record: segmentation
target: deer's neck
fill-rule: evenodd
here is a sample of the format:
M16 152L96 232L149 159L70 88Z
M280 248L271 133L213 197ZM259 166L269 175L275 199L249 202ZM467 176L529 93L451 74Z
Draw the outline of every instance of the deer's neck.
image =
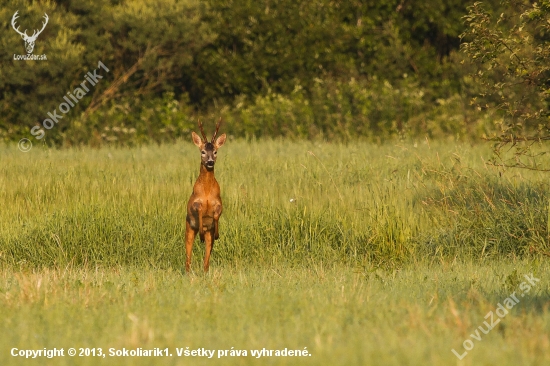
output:
M201 163L200 169L200 173L198 179L201 183L206 185L213 184L211 183L215 182L214 169L213 167L211 170L209 170L202 164Z

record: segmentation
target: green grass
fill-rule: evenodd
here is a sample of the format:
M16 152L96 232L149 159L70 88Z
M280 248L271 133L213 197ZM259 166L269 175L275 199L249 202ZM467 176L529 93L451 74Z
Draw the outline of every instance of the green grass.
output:
M0 147L0 365L47 364L45 359L23 361L10 356L10 348L32 349L69 347L134 348L168 347L175 357L154 358L156 364L333 364L348 365L457 364L451 349L462 350L462 343L484 320L484 316L517 289L525 274L535 273L541 280L509 313L459 364L470 365L547 364L550 360L549 284L548 179L543 173L513 170L499 171L483 163L490 155L489 147L439 143L342 145L305 142L269 141L248 142L231 140L220 150L215 174L221 186L224 209L209 275L200 274L203 246L195 241L192 275L185 275L183 239L186 203L199 170L199 151L190 143L134 148L50 150L36 147L25 155L12 146ZM249 356L209 360L176 358L175 347L248 350ZM121 358L64 358L50 359L49 364L151 364L151 359ZM250 349L307 349L313 356L300 358L280 357L253 359Z
M548 254L548 181L542 173L519 171L498 172L486 166L481 159L491 155L488 148L459 145L373 145L362 143L347 146L339 145L266 141L252 143L231 140L221 151L215 174L221 186L224 212L220 221L221 237L215 246L214 265L241 263L273 264L283 262L299 266L307 260L352 263L379 262L395 263L428 255L461 256L476 258L507 255L520 256L531 253ZM183 264L182 247L186 204L199 169L199 153L192 144L177 144L133 149L73 150L43 150L37 147L25 155L14 148L3 148L0 169L0 249L2 263L29 267L79 265L149 265L155 268L179 268Z
M314 265L291 269L287 266L237 267L225 266L214 268L209 275L182 275L179 271L135 268L48 270L25 272L4 271L0 275L0 329L1 333L0 360L1 365L44 364L44 358L36 361L18 359L10 356L11 348L26 349L100 347L104 349L169 348L174 357L155 358L153 363L161 365L212 364L396 365L439 365L458 364L451 348L464 353L462 344L484 320L484 316L517 289L508 285L525 274L535 273L541 282L528 293L492 331L482 337L460 365L544 365L550 363L550 314L548 310L549 287L548 263L513 262L502 262L497 265L472 264L426 263L393 271L363 270L338 266ZM248 350L248 356L190 360L176 355L176 347ZM146 358L107 358L100 362L94 357L55 358L50 364L115 365L147 365L153 362ZM250 355L252 349L305 349L312 353L310 357L274 357L257 360Z

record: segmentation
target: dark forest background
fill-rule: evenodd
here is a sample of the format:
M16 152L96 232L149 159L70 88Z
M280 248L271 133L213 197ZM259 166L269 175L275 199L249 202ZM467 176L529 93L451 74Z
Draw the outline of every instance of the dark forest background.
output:
M479 104L476 96L484 93L483 84L476 80L481 68L472 48L461 51L461 42L480 41L481 48L492 41L480 38L475 26L514 29L521 21L519 15L533 6L530 2L510 3L490 0L477 7L477 19L472 13L472 3L456 0L308 1L186 0L134 1L96 0L33 2L3 0L0 12L2 57L0 71L0 140L16 140L30 136L31 127L37 126L83 81L87 72L96 69L100 60L111 72L97 72L105 77L40 140L49 145L101 145L109 143L128 145L150 142L173 141L189 134L199 117L211 125L222 115L229 137L280 137L347 141L359 138L380 141L397 138L431 138L476 139L496 132L505 117L498 113L499 102ZM25 54L23 39L12 29L11 18L19 10L17 25L31 33L42 26L44 12L49 15L49 23L37 39L34 54L47 54L47 61L16 61L13 54ZM547 107L539 94L522 93L528 82L515 87L517 93L538 109ZM485 81L499 82L499 73L485 74ZM482 12L490 18L489 24L482 24L479 17ZM537 34L545 46L546 34ZM478 50L484 57L492 50ZM504 38L514 32L499 34ZM524 40L517 47L530 43Z

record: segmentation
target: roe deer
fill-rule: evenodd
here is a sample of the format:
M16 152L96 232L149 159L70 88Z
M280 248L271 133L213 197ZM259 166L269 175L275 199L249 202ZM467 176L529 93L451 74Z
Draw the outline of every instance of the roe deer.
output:
M209 267L209 259L213 247L214 241L219 238L218 225L218 221L222 213L222 203L220 195L220 187L214 176L214 166L217 155L217 150L225 143L226 135L224 134L215 139L221 123L221 117L216 126L216 129L210 142L208 140L204 132L202 124L199 119L198 125L202 135L202 139L194 132L192 132L192 137L194 144L201 150L201 160L200 173L194 185L192 193L187 205L186 228L186 271L190 272L190 267L193 243L198 231L200 239L205 245L204 271L207 272Z

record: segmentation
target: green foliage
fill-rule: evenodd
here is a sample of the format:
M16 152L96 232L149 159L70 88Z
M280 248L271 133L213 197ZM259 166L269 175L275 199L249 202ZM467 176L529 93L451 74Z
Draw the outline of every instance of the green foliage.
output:
M227 115L227 126L236 136L278 136L295 139L300 138L351 141L359 137L373 141L381 141L394 138L411 138L417 136L427 136L431 138L462 137L472 136L477 131L466 122L471 113L464 110L464 104L460 95L454 95L448 98L437 100L434 104L429 97L429 91L423 88L413 78L405 78L392 85L389 81L375 78L369 80L352 78L348 80L315 79L315 84L307 91L298 84L289 96L269 91L266 96L258 96L252 101L242 98L238 98L234 107L220 112Z
M264 136L304 139L340 141L350 141L359 138L380 142L389 139L408 139L418 136L433 138L466 138L479 134L478 123L467 123L468 119L476 121L472 112L465 110L461 95L455 95L431 103L428 90L420 87L414 79L406 78L393 85L386 80L358 80L352 78L348 80L317 79L309 91L297 84L291 94L282 94L269 91L252 99L242 96L236 99L232 105L210 110L206 115L206 120L214 120L221 115L224 119L224 129L233 136L256 138ZM177 101L173 93L167 92L162 98L144 99L126 99L112 100L86 119L78 120L63 132L62 138L65 145L79 145L84 139L93 146L111 145L130 146L149 141L166 142L181 138L188 139L191 130L196 129L196 114L189 100L182 96L182 101Z
M549 111L550 75L550 2L533 3L521 1L503 1L504 10L499 16L494 15L479 2L469 7L469 13L465 18L468 28L461 36L467 41L462 44L462 50L477 64L477 68L472 75L482 88L479 99L474 98L473 102L480 109L489 108L499 110L499 117L495 122L498 128L496 132L486 137L495 142L496 164L500 165L542 170L550 170L550 167L542 156L549 152L545 149L541 149L536 146L550 139L550 115ZM512 154L503 148L508 145L514 147Z
M23 28L31 28L46 12L51 19L38 40L35 53L48 55L48 61L15 61L10 59L14 53L24 53L22 40L7 21L0 43L3 49L11 50L2 57L5 66L0 69L0 132L3 138L13 138L30 137L28 131L32 126L39 125L63 100L63 96L81 83L86 73L95 68L99 61L103 62L110 70L98 84L47 135L46 142L59 144L97 140L97 134L101 135L105 127L114 128L120 121L108 121L98 126L96 120L112 117L114 103L135 119L149 118L148 110L156 107L139 105L155 99L164 102L163 95L168 92L179 94L177 100L185 101L180 80L193 74L191 66L195 53L213 39L213 35L201 19L203 4L193 0L178 1L168 0L153 2L144 1L123 3L102 0L71 2L63 6L52 3L10 2L1 7L0 16L8 20L18 8L21 16L18 22ZM103 106L102 113L88 121L87 117ZM167 120L154 126L155 132L162 129ZM74 127L79 135L73 135L68 131ZM92 124L86 129L81 128L85 124ZM155 140L153 133L148 138ZM131 126L137 130L141 126Z
M71 110L40 143L63 145L112 143L130 145L151 141L170 141L188 132L189 121L203 115L228 118L233 133L251 136L284 136L346 140L358 137L380 140L398 136L437 136L450 134L463 137L479 130L463 107L463 73L454 56L465 10L462 2L426 3L419 6L396 0L389 0L373 3L325 0L307 1L287 1L211 0L206 2L165 0L153 3L148 1L95 1L32 3L20 0L4 4L0 14L8 20L18 8L21 15L18 24L30 29L47 12L51 20L37 42L36 53L47 53L48 61L11 61L11 53L23 53L22 41L7 21L0 43L10 53L4 56L5 66L0 72L0 139L15 140L29 136L29 129L42 123L47 116L100 60L110 69L102 81Z
M433 87L446 81L438 81L445 73L440 61L459 45L458 37L462 28L461 17L466 11L463 2L455 0L450 2L427 2L420 5L396 0L372 2L323 0L317 1L285 1L211 0L210 5L209 20L218 38L198 56L197 66L206 85L192 95L192 99L200 100L258 94L267 87L279 94L288 95L294 90L295 85L301 85L307 90L315 86L315 78L333 77L347 79L354 77L376 76L392 83L402 78L402 74L416 75L426 85Z
M196 121L192 119L193 114L189 105L185 99L180 102L174 99L174 92L165 92L162 98L147 99L129 98L112 100L98 113L90 115L87 119L75 121L69 128L64 131L63 140L66 145L80 145L86 138L91 146L118 145L131 146L147 142L173 142L183 137L187 138L196 126Z

